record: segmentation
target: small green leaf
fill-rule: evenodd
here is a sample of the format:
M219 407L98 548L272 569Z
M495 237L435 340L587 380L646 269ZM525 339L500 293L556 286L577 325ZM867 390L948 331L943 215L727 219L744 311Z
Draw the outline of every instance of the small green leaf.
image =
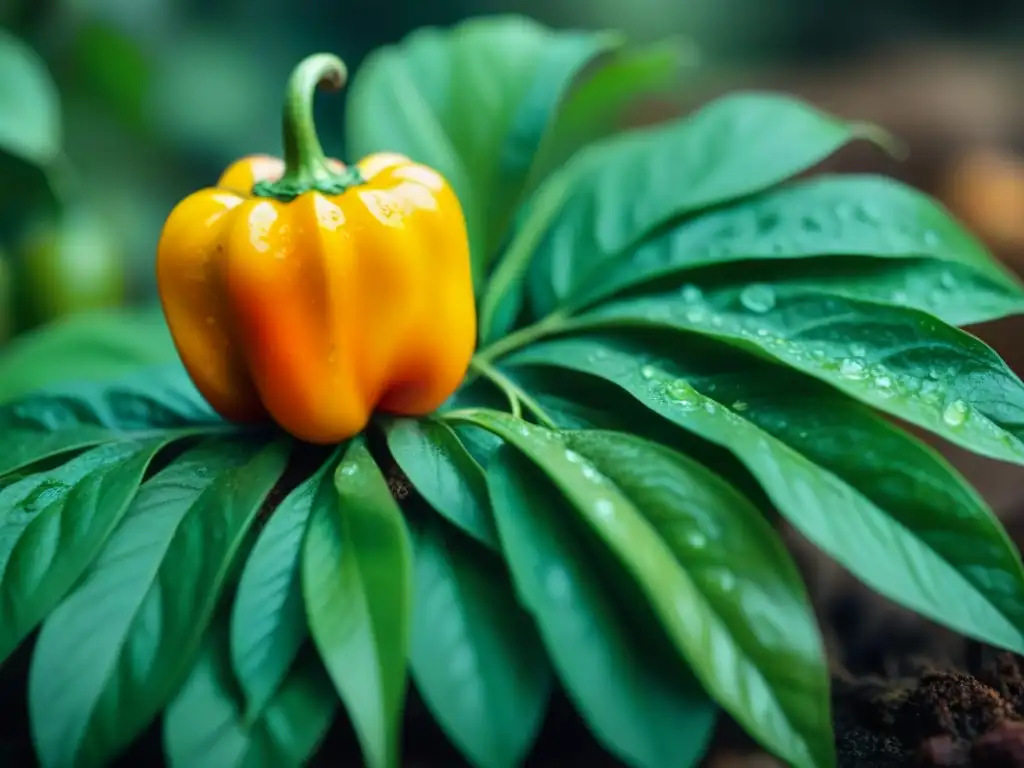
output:
M688 343L682 334L664 333L639 339L635 335L567 339L539 344L515 357L511 364L584 372L616 384L658 414L694 434L731 451L757 479L772 502L797 530L877 592L967 636L1017 651L1024 649L1024 580L1019 557L997 520L973 490L934 452L855 401L800 373L718 346Z
M175 362L178 356L160 311L109 310L84 313L66 317L18 337L0 351L0 403L9 402L47 386L69 382L113 381L144 367Z
M338 496L336 505L318 504L312 512L303 548L302 573L303 596L312 637L357 732L366 762L370 768L396 768L399 762L399 736L405 692L412 585L412 563L411 544L402 513L362 439L355 440L348 449L334 477Z
M972 336L918 310L887 306L755 283L708 292L698 301L689 301L679 292L627 300L603 306L584 316L580 324L642 328L674 328L698 333L759 353L822 380L853 397L980 454L1024 465L1024 385L991 348Z
M61 150L60 96L44 61L32 48L8 31L0 29L0 149L32 162L43 165L49 163Z
M335 715L338 701L320 661L312 651L302 654L273 691L258 707L247 712L240 706L230 663L226 622L211 625L201 652L189 677L166 711L163 732L165 751L171 768L298 768L305 766L326 733Z
M415 558L415 591L410 658L412 676L436 720L471 763L482 768L504 768L519 765L529 751L541 727L551 689L551 675L543 649L528 616L520 609L500 559L435 520L428 520L417 535Z
M591 304L645 282L696 268L738 261L796 259L833 255L896 258L928 257L970 267L979 274L1021 293L1019 285L988 253L984 246L929 197L895 180L880 176L847 175L818 177L774 189L749 200L689 220L638 247L629 258L613 259L579 275L579 281L568 300L573 307Z
M313 508L317 506L333 508L337 501L332 472L337 463L338 451L319 470L293 490L274 510L266 526L261 532L241 574L231 616L230 640L233 668L245 698L246 713L259 711L274 696L308 636L308 630L301 588L301 553L303 537Z
M43 767L106 765L138 736L167 703L187 677L236 558L260 506L280 476L288 459L287 443L275 443L260 450L240 442L210 441L188 452L143 485L123 521L77 587L43 623L29 672L29 707L33 739Z
M96 556L129 506L151 461L164 442L159 439L135 443L119 443L98 447L54 470L30 476L0 491L0 664L69 591Z
M854 139L877 136L878 131L865 126L843 122L794 99L766 94L738 94L719 98L689 117L620 134L590 147L582 153L595 155L577 179L577 190L558 219L534 260L530 281L531 304L536 315L549 314L568 298L584 275L604 267L605 261L635 248L649 233L674 219L764 191L817 164Z
M527 455L561 491L636 582L663 627L711 696L766 747L792 765L816 768L835 764L829 709L828 684L823 649L794 565L752 505L710 472L654 444L616 433L590 432L560 434L530 426L503 413L481 410L466 418L494 432ZM779 613L767 618L761 613L768 604ZM499 512L499 524L504 542L504 518ZM735 551L743 554L732 562Z
M387 424L387 443L394 459L416 489L436 511L473 538L493 549L497 548L497 535L489 502L483 470L463 444L453 429L446 424L432 420L398 419Z
M716 717L715 708L679 658L652 653L646 637L637 631L628 611L616 599L572 521L575 516L538 468L508 446L503 446L495 455L488 478L503 546L520 599L534 618L559 677L593 734L609 751L633 766L656 768L669 765L694 766L709 741Z
M544 136L530 173L530 179L538 183L567 161L571 155L588 144L611 135L622 128L630 106L644 96L665 92L673 84L681 60L692 52L682 40L673 39L635 48L621 48L609 53L594 65L591 72L583 76L564 97L553 120ZM531 190L535 184L527 184Z

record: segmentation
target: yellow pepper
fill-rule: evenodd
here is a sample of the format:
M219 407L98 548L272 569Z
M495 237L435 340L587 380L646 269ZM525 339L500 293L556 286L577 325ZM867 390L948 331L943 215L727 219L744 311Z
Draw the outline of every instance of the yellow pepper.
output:
M347 76L341 60L320 53L301 62L290 79L284 113L284 162L264 155L245 158L228 167L216 186L188 195L169 215L157 248L157 274L160 297L175 345L194 383L215 410L228 420L245 423L270 419L301 440L323 444L339 442L362 431L375 410L404 415L424 415L436 409L457 389L467 371L475 345L476 319L466 224L458 199L442 175L399 154L374 154L349 167L325 157L313 125L312 100L318 85L340 90Z

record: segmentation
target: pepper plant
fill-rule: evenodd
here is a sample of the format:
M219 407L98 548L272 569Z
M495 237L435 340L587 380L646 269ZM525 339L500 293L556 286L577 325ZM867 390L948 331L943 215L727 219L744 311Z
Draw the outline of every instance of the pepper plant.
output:
M347 91L347 153L354 159L378 152L400 152L447 178L461 201L472 262L479 342L463 384L441 408L422 416L375 415L357 435L332 446L306 445L271 427L233 424L217 416L193 387L158 316L69 319L17 344L0 361L0 658L31 642L27 698L34 746L42 766L105 765L157 722L170 766L301 765L316 751L333 721L348 718L369 767L395 767L410 684L467 763L486 768L519 765L529 754L559 688L605 751L630 767L695 765L721 712L791 766L826 768L835 764L826 655L801 579L776 530L782 519L864 583L888 598L967 636L1024 653L1024 578L1019 555L987 505L951 466L901 426L908 423L992 459L1024 464L1024 385L988 346L960 328L1024 309L1022 287L937 202L888 177L805 173L852 140L891 143L880 129L839 119L792 98L762 93L729 94L682 118L640 129L619 130L629 104L674 82L679 46L630 47L616 34L552 31L520 18L492 17L446 30L421 30L363 62ZM394 341L375 336L385 313L358 328L366 348ZM281 293L281 313L310 297ZM355 356L338 377L358 375ZM421 248L410 259L444 259ZM322 398L343 397L319 381Z

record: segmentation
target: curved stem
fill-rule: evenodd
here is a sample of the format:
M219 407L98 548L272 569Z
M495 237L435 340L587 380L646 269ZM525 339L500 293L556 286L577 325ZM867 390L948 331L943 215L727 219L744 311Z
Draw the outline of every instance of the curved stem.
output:
M533 413L541 425L551 429L558 429L558 426L538 402L497 368L484 361L475 360L470 364L475 371L489 380L505 394L509 401L513 416L521 419L520 403Z
M328 194L340 194L350 187L364 182L357 168L351 167L339 172L329 165L316 131L313 104L317 90L340 91L347 82L348 72L344 62L334 54L318 53L307 57L298 64L289 78L285 96L282 122L285 171L280 180L257 183L252 191L255 196L275 198L287 202L308 191L316 190Z
M475 354L474 362L489 363L548 335L560 332L571 325L571 319L559 312L555 312L542 319L509 334L488 345Z
M284 104L283 123L284 157L286 168L285 175L308 176L315 177L329 171L324 153L316 131L313 108L314 95L318 88L332 92L340 91L347 81L348 75L344 61L331 54L322 53L309 56L296 67L289 79Z

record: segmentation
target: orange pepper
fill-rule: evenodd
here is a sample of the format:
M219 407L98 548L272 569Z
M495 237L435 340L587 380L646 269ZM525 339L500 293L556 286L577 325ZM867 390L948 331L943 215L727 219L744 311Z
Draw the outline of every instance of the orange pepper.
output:
M271 419L296 438L320 444L340 442L362 431L375 409L401 415L424 415L436 409L457 389L468 369L475 345L476 320L467 231L460 203L446 180L437 172L395 153L373 154L351 167L325 157L313 126L312 99L318 84L340 89L347 76L341 60L320 53L303 61L292 74L285 106L285 161L263 155L245 158L228 167L216 186L193 193L175 207L165 224L157 249L157 276L161 301L177 350L194 383L215 410L230 421L249 422Z

